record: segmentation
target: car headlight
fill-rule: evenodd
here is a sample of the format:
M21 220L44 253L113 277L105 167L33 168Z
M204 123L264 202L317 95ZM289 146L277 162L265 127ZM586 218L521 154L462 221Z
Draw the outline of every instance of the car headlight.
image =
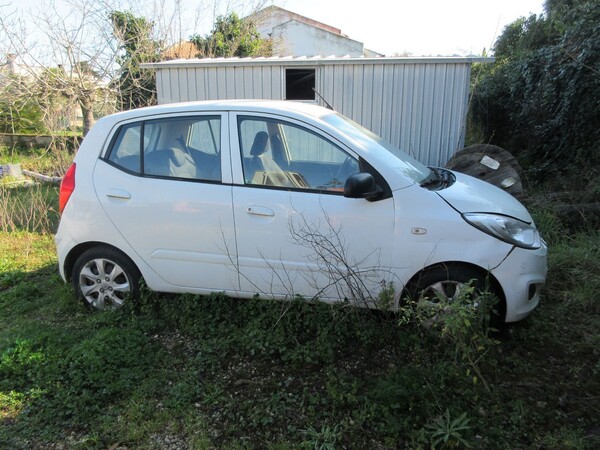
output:
M493 236L501 240L519 247L530 249L536 249L541 247L541 239L539 233L534 224L530 224L514 218L502 215L481 213L466 213L462 215L468 223L484 232Z

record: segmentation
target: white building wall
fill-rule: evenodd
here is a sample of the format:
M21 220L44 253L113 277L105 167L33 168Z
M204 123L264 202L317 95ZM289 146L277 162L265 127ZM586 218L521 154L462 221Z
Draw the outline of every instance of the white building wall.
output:
M316 89L336 110L358 122L428 165L443 166L455 152L463 147L468 100L471 63L491 61L484 58L297 58L238 59L227 59L171 61L146 66L157 69L158 102L165 103L198 100L255 98L260 99L285 99L285 68L314 68L316 72Z
M273 43L273 54L283 56L298 56L300 55L309 57L316 56L344 56L359 57L363 56L364 48L362 43L351 39L341 35L332 33L296 20L291 20L273 28L271 36Z

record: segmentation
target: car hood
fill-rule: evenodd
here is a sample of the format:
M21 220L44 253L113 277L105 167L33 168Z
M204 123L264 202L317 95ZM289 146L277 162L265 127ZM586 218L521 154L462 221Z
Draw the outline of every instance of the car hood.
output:
M497 187L486 182L470 176L456 172L452 172L456 177L456 181L450 186L442 190L436 191L436 193L455 209L461 213L491 213L500 214L512 217L531 224L533 221L531 216L525 207L511 195Z

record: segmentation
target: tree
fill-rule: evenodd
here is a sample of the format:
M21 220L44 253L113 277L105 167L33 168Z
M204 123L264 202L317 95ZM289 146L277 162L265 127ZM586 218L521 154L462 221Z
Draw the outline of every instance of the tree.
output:
M110 15L114 35L119 42L124 55L118 57L118 62L120 66L120 76L113 84L118 88L120 105L120 109L129 109L156 104L156 81L154 71L140 69L140 64L160 60L160 43L152 39L153 24L143 17L136 17L129 11L112 11Z
M163 2L138 2L135 6L141 11L151 11L157 17L156 23L130 11L119 11L115 7L134 3L126 0L40 0L37 9L21 12L4 13L8 6L0 6L0 48L17 55L29 81L37 86L35 94L41 105L47 118L56 116L54 108L58 106L63 110L80 109L83 117L83 129L84 135L90 129L98 112L109 113L118 109L142 106L155 102L154 73L140 69L140 63L159 60L161 46L169 40L177 25L176 16L181 13L178 0Z
M234 12L224 16L218 16L213 29L210 34L203 37L197 34L191 37L191 41L195 44L199 51L201 57L228 57L271 56L272 50L270 40L262 39L259 34L254 23L248 20L239 18L237 14Z
M19 55L27 77L35 88L41 108L50 107L59 100L80 108L83 119L83 133L87 134L94 121L94 110L99 99L106 98L101 91L108 91L108 83L112 76L116 54L114 42L111 38L105 13L110 7L107 1L87 0L80 1L64 0L68 5L68 14L54 2L40 4L37 13L31 12L29 17L13 14L0 16L0 29L5 36L13 53ZM33 23L36 27L36 31L30 30ZM36 41L41 35L45 39Z
M518 58L538 49L555 44L560 38L560 33L554 21L548 19L542 15L538 16L533 14L526 18L522 17L505 27L502 34L499 36L494 45L494 56L501 59L505 58L512 59Z
M21 13L8 11L9 6L0 4L0 48L6 53L14 53L25 68L31 98L42 108L45 121L51 130L64 121L59 119L67 112L79 109L82 114L84 135L90 130L98 111L109 113L117 109L127 109L156 103L154 72L140 69L141 63L159 61L162 48L173 42L175 36L181 39L181 0L142 2L135 3L136 11L151 11L156 21L147 20L144 14L134 13L132 9L119 10L115 6L122 8L134 4L132 0L40 0L36 9ZM254 25L233 13L219 18L212 33L204 38L196 37L206 56L247 56L268 53L268 42L260 38Z

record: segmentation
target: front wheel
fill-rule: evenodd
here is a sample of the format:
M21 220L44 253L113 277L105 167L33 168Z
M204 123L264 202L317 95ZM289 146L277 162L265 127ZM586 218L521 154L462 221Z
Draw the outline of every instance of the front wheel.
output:
M488 276L472 267L458 264L442 264L426 270L415 279L410 282L406 289L406 294L410 300L433 304L442 302L447 303L463 302L476 308L480 308L480 317L487 319L488 325L494 328L499 328L503 323L503 309L500 295L494 288Z
M139 294L139 287L140 273L132 261L119 251L107 246L100 246L89 249L79 256L75 263L72 276L72 282L76 295L86 303L90 308L98 310L115 309L121 307L128 298L136 298Z

